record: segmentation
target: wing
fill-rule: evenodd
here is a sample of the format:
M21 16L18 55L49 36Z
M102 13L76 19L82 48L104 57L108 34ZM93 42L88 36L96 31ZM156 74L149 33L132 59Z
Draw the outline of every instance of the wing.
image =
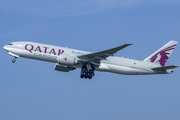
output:
M99 52L88 54L80 56L78 56L79 59L84 62L89 62L95 65L98 65L98 67L101 60L106 60L107 57L112 56L114 55L112 54L114 54L118 51L130 45L133 45L131 44L124 44L124 45L110 49Z

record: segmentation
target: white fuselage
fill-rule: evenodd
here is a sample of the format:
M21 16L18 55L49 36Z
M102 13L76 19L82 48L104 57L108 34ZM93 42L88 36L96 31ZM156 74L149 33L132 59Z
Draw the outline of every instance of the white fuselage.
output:
M90 52L67 48L55 46L44 44L37 43L31 42L13 42L12 45L8 45L4 46L4 49L9 52L9 54L15 57L21 57L39 60L56 63L60 63L59 62L60 57L62 54L75 57L78 61L78 57L76 56L84 55L92 53ZM128 59L120 57L110 56L105 60L101 60L100 65L100 66L95 68L96 71L102 71L115 73L119 74L130 75L137 75L156 74L163 74L172 73L172 69L171 69L164 71L155 71L150 68L159 67L161 67L157 64L153 63L144 61L140 61L131 59ZM80 64L74 64L73 67L81 68L83 66Z

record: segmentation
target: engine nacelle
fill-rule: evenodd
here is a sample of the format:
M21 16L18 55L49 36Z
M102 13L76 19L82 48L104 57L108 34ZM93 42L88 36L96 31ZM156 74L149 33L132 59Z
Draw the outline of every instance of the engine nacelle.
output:
M75 57L67 55L61 54L58 61L59 64L68 66L72 66L78 63L78 61Z
M75 69L77 68L66 66L64 66L56 63L55 66L55 70L63 72L68 72Z

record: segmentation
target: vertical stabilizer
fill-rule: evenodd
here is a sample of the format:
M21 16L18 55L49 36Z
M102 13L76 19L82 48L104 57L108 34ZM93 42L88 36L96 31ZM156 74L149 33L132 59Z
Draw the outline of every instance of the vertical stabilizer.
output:
M145 61L159 64L160 66L164 66L167 61L175 48L178 42L176 41L171 40L170 42L169 42L161 48L155 52L147 58L143 61Z

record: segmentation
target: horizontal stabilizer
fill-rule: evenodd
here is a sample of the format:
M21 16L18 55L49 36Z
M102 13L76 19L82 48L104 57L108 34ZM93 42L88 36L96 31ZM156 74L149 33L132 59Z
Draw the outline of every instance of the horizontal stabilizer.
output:
M160 67L152 68L152 70L162 70L173 69L180 66L170 65L172 66L168 66Z

